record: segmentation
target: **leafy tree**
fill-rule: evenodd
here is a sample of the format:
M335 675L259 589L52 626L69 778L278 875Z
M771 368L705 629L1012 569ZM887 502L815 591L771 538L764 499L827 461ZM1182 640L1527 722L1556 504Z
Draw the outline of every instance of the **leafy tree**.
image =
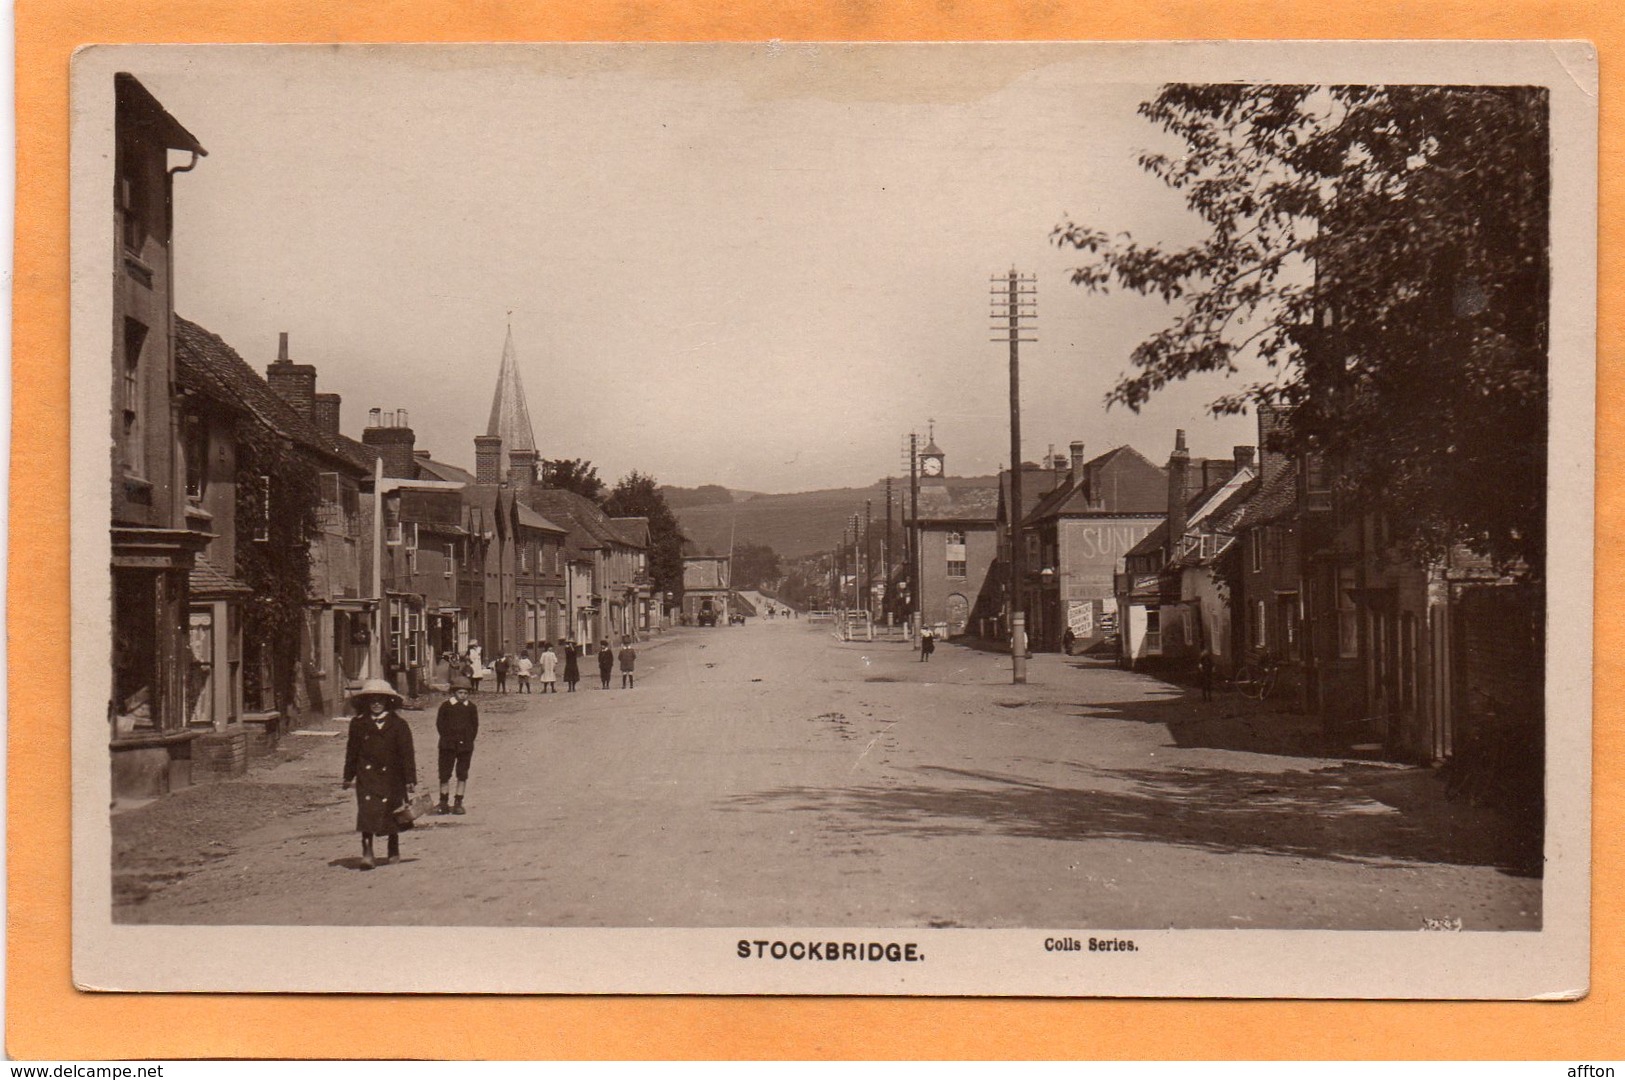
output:
M770 545L742 542L734 545L731 569L731 580L735 588L753 588L770 587L781 577L780 558Z
M543 481L548 487L572 491L596 502L601 501L604 493L604 485L591 461L577 458L573 459L543 459L542 464Z
M1460 542L1506 565L1522 560L1538 573L1544 556L1549 254L1548 98L1545 89L1524 87L1170 85L1139 112L1185 142L1183 154L1143 154L1141 166L1178 192L1208 228L1207 238L1187 248L1165 248L1067 220L1052 233L1056 243L1093 256L1071 279L1095 293L1117 288L1163 299L1182 308L1169 325L1140 344L1106 402L1137 410L1166 384L1202 372L1237 373L1244 358L1261 357L1268 375L1211 403L1219 415L1273 403L1292 407L1277 451L1324 460L1353 505L1385 514L1396 539L1426 558Z
M639 516L648 518L651 539L650 574L654 589L659 592L670 592L675 600L682 596L682 546L684 539L676 519L661 493L658 481L653 477L634 470L618 482L604 503L604 511L613 516Z

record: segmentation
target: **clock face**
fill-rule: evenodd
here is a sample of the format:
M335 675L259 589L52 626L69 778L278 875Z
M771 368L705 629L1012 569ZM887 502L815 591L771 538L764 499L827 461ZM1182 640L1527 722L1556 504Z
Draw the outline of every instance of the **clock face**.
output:
M943 466L941 459L934 457L926 457L922 459L921 469L923 474L927 476L937 476L941 474Z

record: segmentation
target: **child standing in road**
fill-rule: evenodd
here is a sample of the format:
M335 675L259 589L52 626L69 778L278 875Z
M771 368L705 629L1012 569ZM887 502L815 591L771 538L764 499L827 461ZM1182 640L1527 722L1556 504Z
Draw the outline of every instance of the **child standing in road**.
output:
M516 662L517 688L519 693L528 694L532 692L530 680L534 667L527 650L522 650Z
M556 693L556 674L558 657L549 642L544 642L543 649L539 659L540 665L540 680L542 688L541 693Z
M631 639L627 638L623 640L623 646L619 654L619 660L621 675L621 689L635 688L634 671L636 654L631 644Z
M580 678L579 659L581 648L572 639L564 644L564 661L563 678L567 685L568 691L573 693Z
M610 683L614 662L614 655L611 650L607 638L600 641L597 657L601 680L601 688L605 690L610 689Z

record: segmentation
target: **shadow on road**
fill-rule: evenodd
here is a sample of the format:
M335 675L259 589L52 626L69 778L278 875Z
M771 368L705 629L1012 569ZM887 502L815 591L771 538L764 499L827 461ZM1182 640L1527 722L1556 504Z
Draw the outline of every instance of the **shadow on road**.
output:
M1100 778L1101 787L1062 787L995 773L927 766L916 771L943 781L882 788L869 786L829 789L791 786L733 799L735 807L841 815L837 827L868 835L901 833L935 837L989 834L1044 840L1130 840L1223 853L1265 854L1369 865L1440 864L1492 867L1515 877L1541 876L1540 838L1509 831L1492 814L1431 799L1419 812L1402 814L1393 806L1407 798L1403 793L1383 797L1386 786L1434 782L1418 770L1398 771L1346 763L1313 771L1261 772L1211 768L1096 770L1078 766Z
M1174 745L1183 748L1201 748L1298 757L1349 757L1348 749L1341 741L1329 738L1316 718L1273 708L1226 691L1215 691L1214 700L1203 702L1198 691L1165 684L1156 695L1121 701L1075 703L1074 716L1164 725Z

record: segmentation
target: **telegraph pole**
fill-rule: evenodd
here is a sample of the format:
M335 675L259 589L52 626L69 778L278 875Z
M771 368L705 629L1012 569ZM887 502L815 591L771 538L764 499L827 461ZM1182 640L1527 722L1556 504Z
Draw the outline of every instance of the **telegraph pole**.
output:
M872 500L865 499L864 530L862 557L863 574L862 578L863 596L860 607L869 612L872 620L872 602L873 555L872 548L873 535L872 526Z
M893 503L892 496L892 479L888 476L886 480L886 515L885 532L882 550L882 569L884 589L883 597L887 626L892 625L892 616L896 610L890 580L890 560L893 551L892 526Z
M918 542L919 533L918 516L918 457L917 434L911 432L909 438L910 514L910 526L907 532L909 596L909 634L911 638L918 632L920 626L921 590Z
M992 277L990 314L995 323L1004 322L991 328L1004 334L992 342L1008 342L1009 358L1011 469L1009 514L1010 543L1009 622L1011 636L1012 676L1014 683L1026 683L1026 629L1021 597L1023 583L1022 480L1020 425L1019 344L1036 342L1036 337L1023 337L1023 332L1031 332L1036 315L1036 275L1021 275L1013 266L1007 275Z

